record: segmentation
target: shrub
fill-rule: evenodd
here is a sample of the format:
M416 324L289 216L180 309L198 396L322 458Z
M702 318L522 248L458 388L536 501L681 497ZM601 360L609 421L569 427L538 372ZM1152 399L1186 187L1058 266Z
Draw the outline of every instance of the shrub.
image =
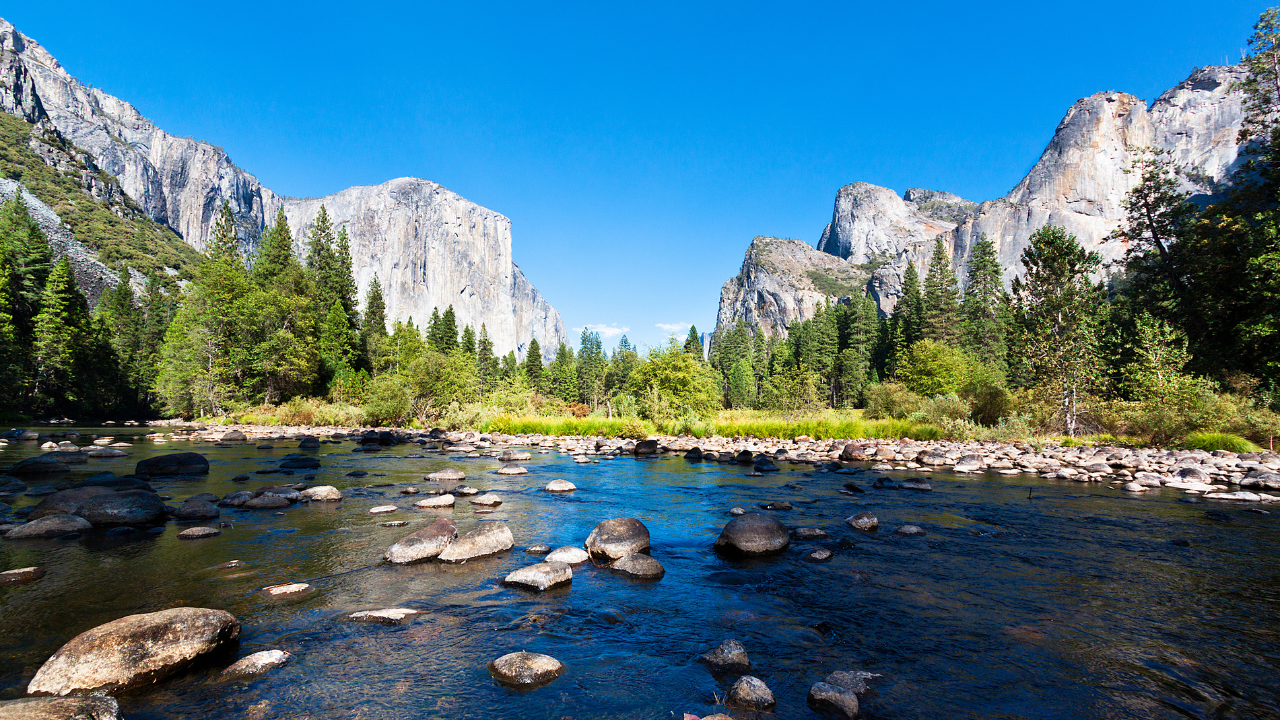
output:
M369 394L363 409L367 422L376 426L395 426L403 424L408 418L411 412L413 399L410 390L399 376L387 374L376 378L370 383Z
M866 388L866 417L873 419L904 419L916 412L924 404L924 398L898 383L882 383Z
M617 433L618 437L640 440L646 438L649 433L648 428L638 419L631 419L624 422Z
M909 416L911 420L918 422L937 425L944 428L950 422L968 420L971 410L970 405L954 394L936 396L923 402L918 410Z
M1237 453L1256 452L1260 450L1258 446L1246 439L1234 434L1215 432L1194 432L1189 434L1181 444L1182 448L1208 451L1223 450Z
M966 385L978 379L985 379L989 374L981 363L963 351L932 340L922 340L912 345L904 354L897 365L896 376L910 391L926 396L956 394Z
M590 407L582 403L569 403L566 409L573 417L580 418L584 418L591 414L591 410Z
M960 393L960 397L967 401L971 408L970 419L983 426L992 427L998 425L1002 419L1013 413L1015 405L1013 396L1004 388L992 382L986 381L975 381L967 384Z

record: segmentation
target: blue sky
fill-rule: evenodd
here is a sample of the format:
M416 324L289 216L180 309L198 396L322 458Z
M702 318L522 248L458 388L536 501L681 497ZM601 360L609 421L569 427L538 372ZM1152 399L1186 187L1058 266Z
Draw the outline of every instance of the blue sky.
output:
M1114 2L1064 3L637 3L609 9L605 3L316 3L297 7L264 3L27 3L4 9L4 17L49 49L74 76L131 102L170 133L211 141L278 193L313 197L406 175L427 178L512 219L515 261L574 330L588 325L621 329L643 346L662 342L670 328L713 328L721 284L736 273L752 236L763 234L817 242L839 186L861 180L903 191L909 186L948 190L977 201L1002 196L1029 170L1072 101L1095 92L1120 89L1150 100L1200 66L1237 60L1264 2Z

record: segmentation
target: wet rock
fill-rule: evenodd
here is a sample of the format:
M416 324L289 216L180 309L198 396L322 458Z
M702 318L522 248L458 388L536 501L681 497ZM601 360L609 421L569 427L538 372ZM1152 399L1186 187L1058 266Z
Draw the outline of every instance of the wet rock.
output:
M205 475L209 473L209 463L205 457L194 452L182 452L147 458L140 461L136 464L135 474L153 477L162 476Z
M289 662L293 657L290 653L280 650L266 650L251 654L237 661L222 671L218 677L225 680L249 678L283 666Z
M798 540L806 540L819 539L828 537L828 533L824 530L820 528L802 527L792 530L793 536Z
M823 682L830 685L843 688L858 694L866 693L869 689L868 680L881 677L879 674L863 671L835 671L828 675Z
M100 495L111 495L113 491L104 487L81 487L56 492L46 497L31 510L28 519L33 520L52 515L63 514L71 514L83 503L93 497Z
M573 575L572 570L569 564L562 562L552 561L549 557L547 561L519 569L507 575L504 580L505 584L516 585L539 591L544 591L556 586L571 582Z
M4 475L0 475L0 493L9 494L17 494L25 492L27 489L26 483L15 477Z
M131 490L92 497L79 505L74 513L95 526L129 525L150 524L163 520L167 510L158 495L147 491Z
M813 685L808 693L807 704L816 711L828 713L845 718L856 718L859 712L859 701L856 693L848 689L822 682Z
M36 567L27 567L0 572L0 586L22 585L30 583L40 579L46 575L46 571L42 568Z
M280 469L296 470L309 469L317 469L321 467L320 458L315 455L307 456L292 457L284 459L279 466Z
M916 537L923 536L927 533L923 529L915 525L908 524L900 527L895 531L895 534L906 537Z
M217 536L221 534L221 530L216 528L204 526L199 526L186 529L177 534L178 539L190 540L199 539Z
M452 520L442 518L437 520L427 527L403 538L391 546L385 553L385 559L394 564L406 564L424 561L438 556L457 536L457 529Z
M1203 483L1210 483L1212 479L1210 475L1200 468L1192 467L1182 467L1174 472L1175 477L1185 481L1189 481Z
M816 563L828 561L834 555L831 551L825 548L818 548L806 554L803 558L806 562Z
M525 553L532 555L544 555L548 554L552 551L549 545L543 544L537 544L526 548Z
M244 432L237 430L233 430L225 433L221 437L220 442L246 442L248 438Z
M476 488L464 485L460 485L451 489L451 493L457 496L467 497L480 494L480 490L476 489Z
M473 530L459 537L445 548L438 557L441 561L455 563L504 552L511 549L514 544L512 533L504 522L482 522Z
M85 519L71 515L47 515L38 520L34 520L11 530L4 535L4 540L22 540L54 538L92 530L93 526Z
M369 472L362 470L354 470L346 473L346 477L358 478L367 476Z
M703 452L699 447L694 447L685 452L684 459L694 461L699 461L703 459Z
M772 692L762 680L753 676L746 675L738 679L730 688L727 699L727 704L732 707L753 710L768 710L776 705Z
M523 475L528 473L527 468L518 465L508 464L498 469L496 474L512 476L513 475Z
M497 495L492 493L488 493L474 498L469 502L474 505L491 507L495 507L502 504L503 500Z
M383 505L373 507L368 510L368 514L384 514L396 512L399 508L394 505Z
M247 474L242 473L230 479L234 482L247 482L251 477Z
M527 452L514 450L510 449L506 449L501 452L498 457L499 461L504 463L520 461L526 461L531 459L531 454Z
M600 522L592 531L584 544L585 549L597 562L608 563L630 554L648 550L650 546L650 535L646 526L635 518L616 518Z
M774 511L789 511L793 509L793 507L791 503L787 501L776 501L768 503L762 505L763 509Z
M872 532L877 530L879 526L878 518L870 512L863 512L844 520L853 529L865 532Z
M590 559L589 554L584 550L580 548L569 546L558 548L546 556L546 562L562 562L570 565L574 565L583 563Z
M427 475L425 479L436 481L444 481L448 480L457 481L465 478L465 472L456 468L446 468L441 470L433 472Z
M415 507L427 509L433 509L450 508L454 506L456 499L452 494L444 494L446 495L435 496L424 499L414 503Z
M116 699L108 697L43 697L39 698L25 698L0 702L0 720L120 720L119 709Z
M385 527L404 527L408 525L408 521L404 520L396 520L394 521L388 521L379 523L380 526Z
M189 499L180 505L174 513L174 517L180 520L200 520L213 519L219 517L220 513L217 507L213 503L203 499Z
M758 513L747 513L732 520L727 524L713 545L718 552L734 555L765 555L783 551L790 545L790 537L787 528L774 517Z
M505 655L491 662L488 667L491 674L500 683L521 688L533 688L552 682L564 672L565 667L561 662L550 656L526 652L517 652Z
M404 618L419 614L421 611L409 608L391 608L386 609L367 611L359 611L348 616L352 620L378 623L386 625L399 625Z
M659 561L644 553L632 553L616 560L607 566L612 571L637 579L655 581L660 580L665 574L665 570Z
M281 601L298 600L309 596L315 592L315 587L307 583L296 582L279 584L265 587L259 593L268 600Z
M420 493L419 489L414 486L410 486L400 490L400 494L405 495L415 495Z
M559 479L555 479L546 485L544 489L546 492L555 493L562 493L575 491L577 489L575 485L567 480Z
M58 476L70 472L70 468L61 460L51 454L46 454L28 458L17 463L9 468L5 473L20 478L41 478Z
M705 664L714 672L718 674L728 674L745 673L751 669L751 664L744 646L737 639L728 639L721 642L717 647L698 658L698 662Z
M299 449L319 449L321 445L320 441L317 437L311 436L302 436L299 441Z
M219 498L216 494L208 492L203 492L186 499L186 502L199 501L214 503L218 502Z
M738 507L734 507L729 510L728 514L735 517L743 515L746 513L745 509Z
M897 485L901 489L922 492L932 491L932 486L928 483L916 478L911 478Z
M1124 484L1121 488L1121 490L1127 492L1138 493L1147 492L1149 488L1137 482L1131 482Z
M242 507L250 509L277 509L287 507L291 504L286 498L277 495L266 494L250 499L243 503Z
M124 457L129 454L117 449L102 447L97 447L83 453L88 457L98 459Z
M302 499L312 502L335 502L343 499L343 495L336 487L328 485L310 487L300 492Z
M656 455L659 449L657 440L641 440L636 442L632 453L637 456L647 456Z
M777 472L781 470L775 463L773 459L767 455L763 454L755 455L752 461L752 465L755 471L760 473L769 472Z
M28 685L27 692L34 695L80 695L113 693L153 683L187 667L202 656L220 649L239 638L240 624L230 613L219 610L183 607L124 617L89 630L73 638L45 662Z

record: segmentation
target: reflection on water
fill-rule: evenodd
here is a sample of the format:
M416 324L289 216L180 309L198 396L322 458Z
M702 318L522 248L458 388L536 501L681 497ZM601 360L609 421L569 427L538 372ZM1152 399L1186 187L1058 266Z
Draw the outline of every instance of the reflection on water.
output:
M179 542L174 522L162 534L96 535L65 541L0 542L0 569L40 565L50 573L32 585L0 590L0 699L18 697L42 661L73 635L123 615L185 605L227 609L244 623L242 654L275 647L295 654L292 664L249 683L217 683L205 667L121 701L128 718L234 717L421 718L646 718L709 714L735 678L715 678L693 658L728 636L744 641L758 674L776 694L779 717L812 717L804 701L809 686L833 670L858 668L884 674L862 706L870 718L1280 717L1280 639L1277 517L1225 505L1216 519L1169 489L1134 499L1097 485L937 474L930 493L870 489L852 497L838 492L848 478L793 465L763 478L747 478L739 466L687 462L676 457L577 464L560 455L533 455L527 476L499 477L495 460L440 456L405 460L405 445L379 454L348 453L349 445L322 445L323 466L315 482L337 485L349 498L339 504L296 505L281 512L223 509L221 537ZM470 484L505 499L493 514L477 517L464 499L449 513L464 533L480 519L506 521L516 537L516 552L459 565L380 566L384 548L443 513L414 510L399 490L446 466L462 468ZM576 568L572 586L540 594L502 587L500 579L534 559L519 550L536 543L580 545L597 521L624 515L645 521L667 576L659 583L632 582L585 564ZM823 527L830 537L796 543L782 557L742 562L722 561L710 549L731 508L782 500L795 509L777 514L789 527ZM198 447L213 464L208 478L157 482L157 491L180 500L201 492L225 493L244 488L230 477L271 466L292 449ZM562 678L530 694L500 687L487 674L489 660L516 649L548 653L569 666ZM138 439L132 457L74 466L73 481L103 469L123 474L142 456L189 449L182 442L157 447ZM424 611L395 627L346 620L351 611L404 606ZM296 603L271 603L256 593L263 585L309 581L319 592ZM842 520L865 509L880 517L880 533L859 535ZM540 487L561 476L580 488L566 497L543 493ZM39 450L27 443L0 453L5 466ZM836 553L826 564L803 563L800 556L819 546ZM922 538L899 538L891 530L910 522L927 530ZM254 475L248 486L280 483L279 475ZM398 504L394 515L368 515L368 507ZM382 527L390 519L409 519L409 527Z

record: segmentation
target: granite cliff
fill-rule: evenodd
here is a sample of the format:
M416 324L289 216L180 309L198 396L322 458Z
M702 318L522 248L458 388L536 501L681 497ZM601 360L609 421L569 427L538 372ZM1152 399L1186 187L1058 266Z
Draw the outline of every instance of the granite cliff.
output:
M346 226L352 241L355 272L361 296L375 273L383 284L389 319L427 320L433 308L453 305L461 323L485 324L499 354L512 350L522 357L530 339L536 337L549 358L568 334L557 312L524 277L512 259L509 220L424 179L402 178L377 186L351 188L324 198L297 200L278 195L236 165L221 148L208 143L171 135L159 128L130 104L97 88L88 87L68 73L48 51L0 19L0 110L33 123L49 121L66 140L85 151L97 166L117 179L124 192L151 218L173 230L192 247L202 250L222 202L231 203L244 252L252 253L266 222L282 207L295 234L308 226L320 204L325 204L336 227Z

